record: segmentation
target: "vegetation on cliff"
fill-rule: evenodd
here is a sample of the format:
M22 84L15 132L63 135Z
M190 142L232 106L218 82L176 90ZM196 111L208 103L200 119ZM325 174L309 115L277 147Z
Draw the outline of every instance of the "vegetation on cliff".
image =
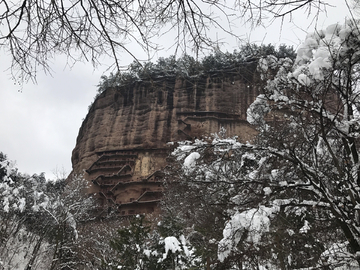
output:
M219 50L215 50L214 53L210 54L199 60L189 55L185 55L179 58L172 56L165 58L159 58L156 63L150 62L146 62L142 64L136 61L129 65L128 70L123 72L112 73L107 76L102 76L98 86L98 90L94 100L103 92L107 89L116 87L118 89L128 89L138 83L147 83L150 87L169 79L174 80L178 78L184 79L192 82L197 81L202 78L213 77L219 77L241 76L243 80L252 83L259 59L268 55L273 55L281 59L287 58L294 59L296 54L292 46L280 45L278 48L270 44L266 45L247 44L240 47L238 51L224 53ZM92 104L90 104L89 109L91 108Z
M110 87L126 86L141 81L147 81L178 77L188 79L194 78L202 76L217 75L242 70L248 70L246 73L253 74L256 68L258 59L268 55L273 55L279 58L284 58L288 57L295 59L295 52L292 47L282 45L277 48L271 44L259 46L255 44L243 45L238 51L224 53L218 50L198 61L190 55L185 55L177 59L174 55L167 58L159 58L156 63L148 62L141 64L135 61L131 64L126 72L120 72L106 76L102 76L98 88L98 94Z

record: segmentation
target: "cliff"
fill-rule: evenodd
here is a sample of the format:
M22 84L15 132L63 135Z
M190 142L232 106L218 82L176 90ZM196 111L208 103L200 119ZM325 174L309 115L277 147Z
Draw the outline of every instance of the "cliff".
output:
M240 141L248 141L254 135L254 131L246 121L246 110L259 92L254 75L247 76L240 70L233 70L228 72L198 76L194 78L183 78L171 76L142 81L134 82L118 87L107 88L94 102L80 129L76 144L72 154L73 173L79 173L86 172L85 177L92 182L92 187L89 192L98 193L104 204L116 209L122 215L129 215L144 212L152 212L156 207L156 203L160 200L162 191L161 178L161 169L167 164L165 159L169 152L168 142L199 138L219 131L221 127L225 128L228 136L238 135Z

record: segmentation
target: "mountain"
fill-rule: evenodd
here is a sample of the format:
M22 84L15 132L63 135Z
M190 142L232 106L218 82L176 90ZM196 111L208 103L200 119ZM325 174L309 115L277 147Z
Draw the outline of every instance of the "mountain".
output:
M224 127L227 136L238 136L238 140L245 142L251 140L255 133L254 129L246 122L246 110L260 92L260 87L256 76L254 64L243 64L216 72L209 72L190 77L173 75L166 75L135 80L116 86L107 87L95 100L80 128L75 147L72 154L73 174L80 174L85 171L85 178L92 183L89 193L96 193L104 207L110 210L116 210L121 215L155 212L163 190L162 183L162 170L167 164L166 160L173 142L196 139L218 132Z

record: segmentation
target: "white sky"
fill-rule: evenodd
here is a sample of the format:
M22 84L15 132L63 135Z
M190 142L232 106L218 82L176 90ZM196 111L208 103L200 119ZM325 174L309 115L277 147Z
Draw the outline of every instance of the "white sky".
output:
M93 101L101 75L106 71L107 66L101 66L94 70L90 63L78 63L70 70L61 56L54 60L52 67L54 71L52 76L39 73L36 85L30 82L22 86L14 85L8 70L10 63L9 58L2 50L0 52L0 151L6 154L10 160L14 160L20 172L31 174L45 172L48 178L54 178L54 171L64 171L68 173L71 171L71 154L75 145L77 134L82 122L86 115L89 104ZM294 19L295 23L290 23L285 21L281 33L279 21L266 28L259 28L252 32L244 26L238 27L237 31L246 38L258 43L274 43L278 44L285 43L296 47L306 35L305 31L313 32L314 27L304 14L297 13ZM317 24L317 28L321 29L333 23L343 23L348 13L344 1L334 0L328 0L336 7L328 7L327 14L323 13ZM224 51L233 51L237 46L233 38L222 36L221 32L214 31L214 36L228 43L226 46L220 48ZM124 55L122 65L126 65L133 61L130 57ZM158 53L162 56L169 56L171 51Z

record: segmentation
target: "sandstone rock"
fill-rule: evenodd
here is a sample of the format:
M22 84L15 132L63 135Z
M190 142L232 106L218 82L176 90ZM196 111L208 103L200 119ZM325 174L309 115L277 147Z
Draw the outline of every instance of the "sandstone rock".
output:
M219 131L221 127L225 128L228 136L238 135L240 141L249 141L254 135L254 130L246 121L246 111L248 107L259 93L259 88L255 83L255 78L245 79L241 72L234 72L213 76L209 75L192 79L169 77L137 82L119 87L106 89L94 102L80 129L75 148L72 154L73 173L79 173L86 172L84 177L93 183L89 192L98 194L104 204L117 210L122 215L126 215L154 211L156 204L160 199L162 190L161 175L161 169L167 164L165 159L169 152L168 142L199 138Z

